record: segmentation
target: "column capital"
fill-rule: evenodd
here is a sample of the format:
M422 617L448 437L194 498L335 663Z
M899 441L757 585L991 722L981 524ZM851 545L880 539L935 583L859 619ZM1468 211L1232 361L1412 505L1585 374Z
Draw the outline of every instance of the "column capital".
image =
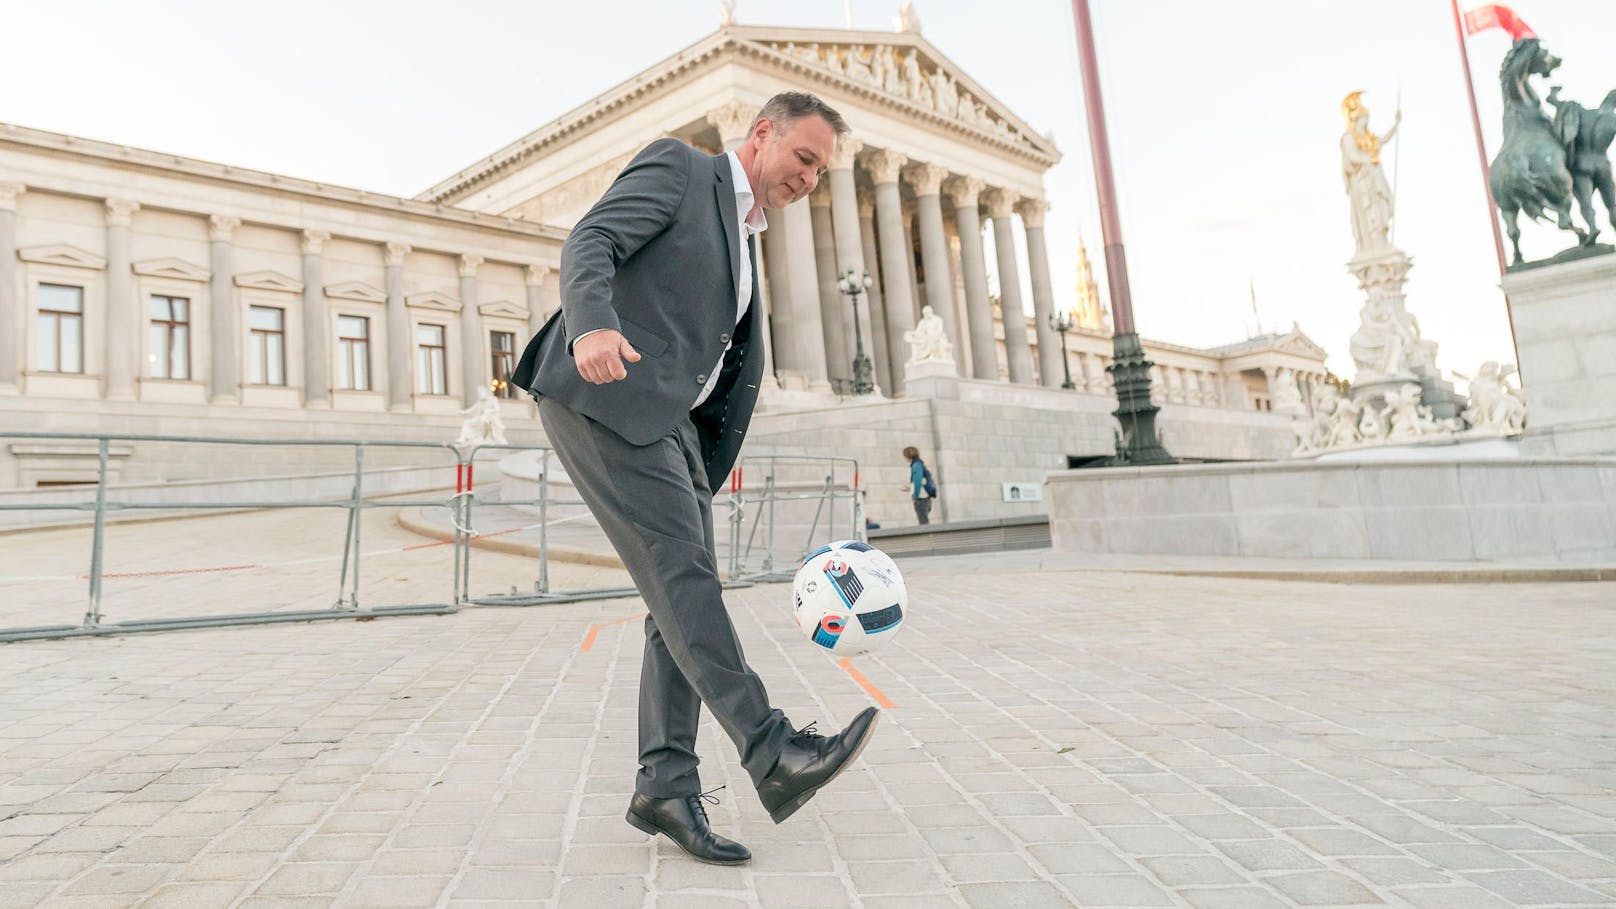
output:
M832 202L830 189L828 181L819 183L809 197L809 203L812 208L827 208L831 206Z
M1040 228L1044 226L1044 216L1047 209L1047 203L1042 199L1029 197L1023 199L1017 204L1016 209L1021 216L1025 228Z
M330 232L318 230L303 230L301 250L304 255L319 255L323 249L323 245L331 236Z
M882 149L870 153L865 159L865 164L875 184L894 183L898 180L902 167L908 160L906 156L888 149Z
M990 218L1009 218L1013 213L1015 204L1020 196L1012 191L1001 188L991 188L982 193L981 200L987 208Z
M947 169L939 165L928 163L918 163L905 170L903 175L917 196L937 195L940 191L941 186L948 173Z
M411 247L407 244L396 242L388 242L385 246L385 265L390 266L402 266L406 255L411 251Z
M18 182L0 182L0 211L16 211L16 198L28 190L25 184Z
M240 226L241 220L237 217L215 214L210 217L210 240L214 242L228 242L232 240L234 230Z
M547 277L555 270L545 265L531 264L525 268L525 285L531 287L542 286Z
M749 129L755 119L756 111L738 101L731 101L706 113L705 118L717 131L724 148L728 149L743 142L749 136Z
M115 227L128 227L132 222L132 213L140 208L139 203L132 200L117 198L109 198L104 200L107 213L107 225Z
M462 254L459 259L459 273L460 277L475 277L478 269L482 265L485 260L481 255L473 254Z
M985 185L984 181L974 177L956 176L947 179L943 185L943 191L947 193L956 208L974 207L978 202L980 195Z
M860 140L847 135L838 139L830 158L829 169L834 170L846 170L854 167L856 155L863 149L864 143Z

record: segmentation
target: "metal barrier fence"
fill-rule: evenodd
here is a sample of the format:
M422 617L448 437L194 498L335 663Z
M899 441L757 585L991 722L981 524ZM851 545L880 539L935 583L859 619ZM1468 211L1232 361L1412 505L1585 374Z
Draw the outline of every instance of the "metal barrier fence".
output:
M538 446L483 445L461 451L446 443L339 440L287 440L120 434L0 433L0 438L97 444L97 477L92 499L40 502L0 502L0 512L49 511L88 513L92 519L88 573L76 577L88 581L87 608L80 623L0 627L0 642L6 642L238 625L454 613L467 606L521 606L635 596L632 586L555 591L550 584L551 530L556 509L571 509L579 517L582 500L554 496L552 451ZM108 621L103 609L108 518L119 514L213 512L277 509L343 509L346 520L336 595L330 607L216 614L174 615ZM857 462L851 459L765 456L744 459L731 476L730 495L714 505L727 505L728 544L720 562L727 562L730 586L789 577L821 532L828 541L845 525L846 537L865 538ZM346 448L352 453L351 481L342 495L288 498L265 495L203 500L164 495L145 501L109 485L109 452L113 442L170 445L213 445L252 448ZM453 550L452 581L447 601L374 606L360 606L364 514L376 509L446 509ZM525 509L538 520L501 532L536 531L537 544L531 591L512 585L506 594L473 595L472 557L478 522L493 507ZM498 497L478 493L472 480L480 460L534 451L533 495L508 497L503 494L520 483L500 483ZM393 469L444 478L400 494L367 489L365 481L388 477ZM414 467L367 468L366 452L426 456L437 462ZM269 486L299 483L297 478L232 477L215 485ZM422 497L421 489L445 488L451 463L456 477L455 492L445 499ZM763 475L761 484L746 485L746 472ZM28 581L0 574L0 584ZM438 544L429 543L391 551L396 553ZM846 526L836 512L846 504Z

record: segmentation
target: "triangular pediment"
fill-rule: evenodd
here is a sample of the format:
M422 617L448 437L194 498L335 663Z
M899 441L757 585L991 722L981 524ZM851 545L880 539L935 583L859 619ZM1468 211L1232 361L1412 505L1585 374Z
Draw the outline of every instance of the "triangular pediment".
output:
M132 266L134 273L142 276L196 282L207 282L210 277L210 271L178 258L168 257L135 262Z
M1040 135L917 34L752 28L737 30L737 39L780 63L841 84L845 91L874 97L923 118L1056 159L1061 157L1050 138Z
M236 286L243 288L291 293L301 293L303 289L302 282L287 275L271 270L262 270L234 276L234 282Z
M1327 352L1303 333L1299 326L1293 325L1292 331L1274 345L1275 349L1284 352L1306 357L1322 359L1327 357Z
M33 263L97 270L103 270L106 265L106 258L68 244L48 244L19 249L16 254L20 260Z
M331 298L351 300L380 304L386 304L386 292L381 289L362 281L353 281L325 286L325 295Z
M461 301L437 291L429 291L407 296L405 302L408 307L438 310L455 313L459 313L462 308Z
M1062 157L1050 138L1035 131L918 34L814 29L726 26L507 145L417 195L415 199L455 205L495 180L638 108L651 105L678 85L698 80L716 68L732 65L746 66L772 78L783 76L803 89L834 98L852 96L873 104L895 119L942 132L950 139L1045 170Z
M527 308L514 302L506 300L500 300L479 304L478 311L481 315L526 320L528 316Z

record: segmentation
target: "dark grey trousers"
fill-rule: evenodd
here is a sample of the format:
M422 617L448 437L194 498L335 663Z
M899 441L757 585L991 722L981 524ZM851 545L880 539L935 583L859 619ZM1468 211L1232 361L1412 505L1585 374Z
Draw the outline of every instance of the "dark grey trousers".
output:
M686 797L701 791L695 750L700 706L704 703L735 743L744 767L756 785L772 770L792 729L782 712L771 707L764 685L748 665L722 599L714 546L710 493L694 425L684 420L670 435L647 446L635 446L602 425L549 398L539 398L539 413L547 435L574 485L620 556L648 607L639 701L640 766L635 791L653 798Z

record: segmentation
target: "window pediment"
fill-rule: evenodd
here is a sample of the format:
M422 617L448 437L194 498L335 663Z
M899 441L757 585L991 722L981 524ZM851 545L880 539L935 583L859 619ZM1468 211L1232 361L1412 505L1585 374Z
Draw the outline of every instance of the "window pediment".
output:
M516 319L525 321L528 317L528 312L526 307L507 300L499 300L478 305L478 311L481 315Z
M324 291L327 297L379 304L386 304L386 292L381 289L362 281L353 281L325 286Z
M459 300L437 291L430 291L407 296L405 302L408 307L435 310L456 313L461 311L462 305Z
M105 270L106 258L68 244L48 244L19 249L16 256L23 261L33 263L80 268L92 270Z
M210 278L210 271L175 257L167 257L134 262L132 268L135 274L142 276L206 283Z
M272 270L262 270L234 276L234 282L236 286L243 288L290 293L301 293L303 286L302 281Z

